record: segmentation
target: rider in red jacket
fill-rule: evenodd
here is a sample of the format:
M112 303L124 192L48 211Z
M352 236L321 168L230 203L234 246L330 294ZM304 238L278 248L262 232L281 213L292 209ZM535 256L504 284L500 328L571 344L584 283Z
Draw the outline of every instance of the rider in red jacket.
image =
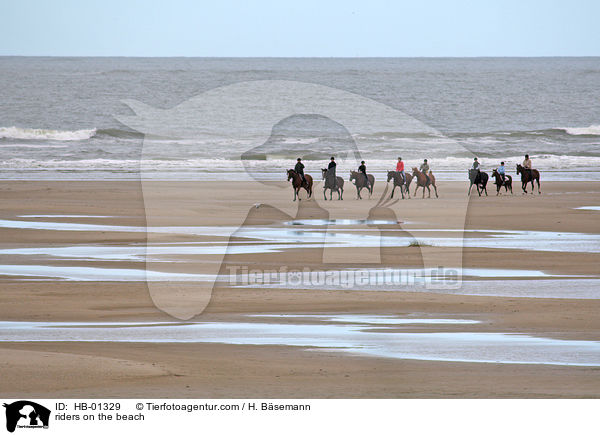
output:
M404 182L406 182L406 180L404 170L404 162L403 162L401 157L398 157L398 161L396 167L396 172L400 173L402 177Z

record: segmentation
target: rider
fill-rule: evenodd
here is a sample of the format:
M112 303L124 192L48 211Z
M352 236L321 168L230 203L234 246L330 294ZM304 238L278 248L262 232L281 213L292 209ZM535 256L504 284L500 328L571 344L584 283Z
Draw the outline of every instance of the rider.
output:
M298 158L295 167L295 172L301 176L303 185L305 183L306 183L305 175L304 174L304 170L305 166L304 165L301 161L301 158Z
M532 162L528 154L526 154L522 165L526 171L527 171L531 178L532 174Z
M364 175L366 182L366 186L370 191L370 184L366 171L365 161L361 161L361 165L359 166L358 171Z
M424 160L420 167L420 171L426 176L426 184L430 184L431 182L429 175L430 167L429 167L427 159L424 159Z
M332 156L329 163L328 168L327 177L331 177L330 179L332 180L333 186L332 186L334 190L337 186L336 165L335 158Z
M472 169L474 169L478 171L480 171L480 163L478 161L477 157L475 157L474 160L472 167Z
M497 169L497 173L500 175L503 185L505 182L505 163L506 162L502 161Z
M406 181L404 169L404 162L403 162L401 157L398 157L398 161L396 167L396 172L397 172L402 176L404 184Z

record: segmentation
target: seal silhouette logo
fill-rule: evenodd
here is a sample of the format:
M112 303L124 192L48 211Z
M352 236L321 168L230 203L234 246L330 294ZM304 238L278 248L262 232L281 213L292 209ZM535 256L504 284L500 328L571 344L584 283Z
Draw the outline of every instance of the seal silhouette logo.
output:
M8 404L4 404L6 416L6 428L8 432L14 432L16 428L48 428L51 411L45 407L32 401L21 400Z
M198 212L197 208L220 207L215 196L202 196L202 192L210 192L211 186L198 179L184 197L175 193L167 202L163 191L157 188L154 158L163 155L165 148L162 138L172 140L193 159L207 147L227 147L238 143L239 172L245 184L255 183L256 199L247 204L248 217L287 187L283 170L280 182L269 181L269 174L254 170L255 162L277 157L281 148L277 140L292 121L311 126L309 137L304 137L289 158L319 156L329 159L334 150L339 166L355 168L369 149L367 137L390 133L411 136L427 135L438 138L442 155L473 155L461 144L444 136L435 129L393 107L348 91L312 83L282 80L263 80L236 83L212 89L192 97L171 108L159 108L134 100L123 100L135 114L116 116L120 122L144 135L140 164L140 176L147 224L146 241L146 270L152 271L152 259L160 255L165 235L152 229L164 226L166 218L186 215L195 217L197 227L212 226L213 215ZM219 278L228 249L215 250L207 257L196 256L188 261L188 267L199 272L195 278L177 281L146 281L154 305L175 318L187 320L203 312L210 301L213 289ZM460 248L440 251L426 244L420 246L423 268L427 271L441 268L459 271L462 266L462 239L469 197L455 199L443 222L461 242ZM354 255L355 250L348 250L342 254L332 242L336 234L328 227L322 238L322 265L381 264L381 248L386 249L384 237L380 246ZM308 208L330 220L345 218L343 211L330 204L317 204L317 197L277 207L280 214L300 218ZM247 226L243 211L231 214L237 221L218 227L218 236L226 240L241 234ZM397 219L390 203L383 197L373 209L366 208L365 213L372 219ZM329 138L319 134L314 138L314 130L321 125L335 127L346 139L330 147L323 146ZM460 288L460 274L452 283L434 279L427 279L427 288ZM424 153L422 144L402 142L403 153L419 156ZM161 265L163 269L177 271L181 264L173 262ZM402 230L417 239L421 233L413 234L409 227ZM420 211L425 218L429 210L425 205Z

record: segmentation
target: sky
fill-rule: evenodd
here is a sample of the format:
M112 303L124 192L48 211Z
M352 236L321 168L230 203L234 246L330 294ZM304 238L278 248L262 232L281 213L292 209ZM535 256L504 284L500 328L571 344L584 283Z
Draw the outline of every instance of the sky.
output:
M184 0L0 0L0 55L47 56L168 56L251 57L454 57L487 56L600 56L600 0L422 0L406 1L362 0L237 1L225 0L202 1Z

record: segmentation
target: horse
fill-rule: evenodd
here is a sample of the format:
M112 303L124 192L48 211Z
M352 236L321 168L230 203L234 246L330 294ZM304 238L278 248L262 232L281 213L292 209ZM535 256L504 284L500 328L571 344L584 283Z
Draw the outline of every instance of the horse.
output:
M532 195L534 190L534 181L537 181L538 190L538 194L541 194L540 187L540 174L538 170L534 169L528 170L519 164L517 164L517 174L521 175L522 188L525 195L527 193L526 188L527 185L530 181L532 185Z
M388 171L387 178L387 182L390 182L393 178L394 182L393 187L391 194L390 199L393 198L395 187L400 186L400 191L402 195L402 199L404 199L404 192L405 190L410 200L410 193L409 189L412 178L413 178L411 174L405 174L405 181L402 177L399 172L395 171Z
M338 200L343 200L343 189L344 181L342 177L336 176L336 182L334 187L334 185L332 177L328 177L328 169L321 168L322 177L325 182L323 189L324 199L327 200L325 194L326 189L330 189L330 200L332 200L332 194L335 190L338 194Z
M512 195L513 194L512 185L512 177L506 173L504 183L501 176L497 171L495 168L492 173L492 177L495 178L495 182L497 190L497 195L498 197L501 187L504 186L506 191L507 193L509 189Z
M357 199L362 199L360 194L360 190L367 187L365 178L362 173L355 171L350 171L350 177L349 181L351 182L355 179L355 184L357 191ZM370 197L373 192L374 184L375 180L372 174L366 174L369 181L370 187L368 189Z
M312 195L313 180L311 176L305 173L305 178L306 182L303 182L302 177L296 172L292 169L288 169L287 172L288 177L287 179L288 181L292 180L292 184L294 191L294 197L293 201L296 201L296 197L300 201L299 192L302 187L307 191L309 199Z
M431 196L430 185L434 187L435 191L436 198L439 198L437 188L435 184L435 178L432 172L429 172L429 181L427 178L426 174L420 171L415 167L412 168L413 174L416 179L417 186L416 186L414 195L416 196L417 191L419 187L423 187L423 199L424 197L425 188L427 188L429 193L429 199Z
M488 174L482 171L475 169L470 169L468 173L470 184L468 192L468 197L471 191L472 185L476 185L479 196L481 196L481 192L485 192L486 196L488 196L487 189L487 183L489 179Z

